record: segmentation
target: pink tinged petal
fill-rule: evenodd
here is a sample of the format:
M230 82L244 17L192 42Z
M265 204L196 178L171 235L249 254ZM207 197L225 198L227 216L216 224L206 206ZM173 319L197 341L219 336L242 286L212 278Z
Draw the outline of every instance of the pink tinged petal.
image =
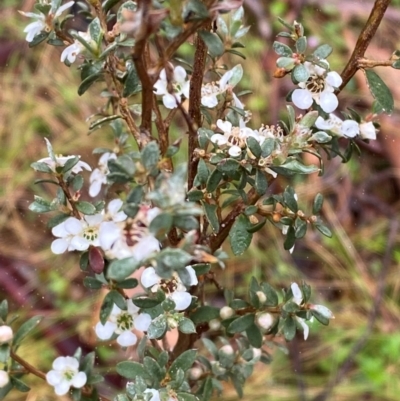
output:
M76 388L80 388L84 386L85 385L87 381L87 377L85 372L78 372L73 378L71 382L71 385Z
M141 281L142 285L146 288L149 288L158 283L161 279L156 273L154 268L152 267L147 267L143 272L141 277Z
M321 107L326 113L330 113L334 111L338 106L338 100L335 94L330 92L322 92L320 96L320 103L319 103Z
M298 323L299 323L303 330L304 340L307 340L309 333L309 326L305 323L304 319L300 318L296 316L296 319Z
M119 335L117 339L117 343L123 347L127 347L130 346L135 345L137 341L137 337L135 334L130 331L125 331Z
M339 88L342 83L343 82L341 77L337 72L333 71L332 71L328 73L326 78L325 81L331 86L335 88Z
M57 395L61 396L67 394L70 388L70 385L68 381L65 380L60 383L54 386L55 392Z
M91 183L89 189L89 194L92 198L93 197L97 196L100 192L102 184L102 181L100 180L91 180Z
M170 295L170 297L175 303L175 310L179 311L187 309L190 305L192 300L192 296L188 292L180 291L176 291Z
M297 283L293 283L291 284L291 288L293 295L293 301L298 304L302 304L301 303L303 299L303 296L301 291Z
M65 229L69 234L76 235L80 234L83 230L83 226L81 221L74 217L70 217L64 222L65 226Z
M143 314L139 314L134 320L134 328L136 329L144 332L147 331L150 325L152 320L150 315L146 313L141 313Z
M227 144L228 142L227 138L223 135L219 134L213 134L210 139L212 143L214 143L219 146L222 146Z
M345 120L342 125L340 131L344 136L349 138L353 138L359 134L360 133L359 129L359 125L356 121L352 120Z
M218 100L216 94L214 94L207 96L203 96L201 99L201 104L206 107L211 108L213 108L218 105Z
M101 322L98 322L95 327L95 332L97 336L100 340L107 340L111 338L116 328L116 324L107 321L104 326Z
M55 254L61 254L63 253L67 250L69 246L69 242L62 238L60 238L55 240L54 240L51 245L51 251Z
M178 83L183 83L185 80L187 74L184 68L180 66L176 66L174 69L173 76L174 81L175 81Z
M311 93L308 90L304 89L295 89L292 94L291 99L292 97L292 101L295 105L297 107L301 109L307 109L312 106L313 100Z
M198 281L196 273L194 269L189 265L190 266L186 266L186 269L189 274L190 278L190 284L191 286L199 284L198 283Z
M235 146L231 146L228 152L230 156L235 157L241 156L240 155L242 151L242 150L239 146L233 145Z
M169 94L171 93L168 93L164 95L162 99L163 101L164 106L169 109L173 109L177 107L178 101L180 104L180 96Z
M110 249L113 245L121 236L121 229L116 223L111 221L112 222L102 222L99 229L99 238L100 246L102 249L106 251Z
M54 370L50 370L46 375L46 380L49 385L54 386L58 384L62 381L63 377L62 373L58 371Z

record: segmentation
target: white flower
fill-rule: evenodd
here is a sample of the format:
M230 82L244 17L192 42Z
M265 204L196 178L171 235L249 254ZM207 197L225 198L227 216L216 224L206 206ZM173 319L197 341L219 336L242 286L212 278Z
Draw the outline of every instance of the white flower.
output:
M274 322L274 317L269 313L263 313L259 315L258 314L256 321L257 323L262 329L267 330L268 330L273 326Z
M327 114L332 112L338 107L338 100L333 91L341 85L342 80L339 74L333 71L327 72L327 70L321 67L315 65L309 62L305 62L304 65L309 72L310 76L306 82L301 82L298 84L301 89L295 89L292 94L292 101L299 109L307 109L312 106L314 100Z
M121 222L126 220L127 216L121 209L123 205L123 201L121 199L117 198L110 201L107 206L106 211L106 212L103 219L104 221L108 221Z
M98 195L100 191L103 184L107 184L107 176L109 172L108 165L108 161L117 158L116 154L111 152L103 153L99 160L98 167L94 169L90 176L89 181L90 181L89 194L92 198Z
M52 160L53 159L49 157L38 160L39 163L44 163L48 165L53 172L56 172L56 167L63 167L68 160L73 158L77 156L73 156L75 155L67 156L58 155L55 157L56 161ZM73 167L71 171L76 174L84 170L91 171L91 167L85 162L81 161L77 161L79 162ZM80 158L79 154L78 157Z
M175 310L179 311L187 309L191 303L192 299L191 294L186 291L186 288L183 284L177 273L173 274L172 278L168 279L164 279L157 275L153 267L148 267L142 272L141 281L142 285L146 288L151 288L151 292L156 292L160 289L165 292L167 297L174 301L175 305ZM186 266L186 269L190 277L190 286L197 285L198 282L196 274L194 270L191 266Z
M173 109L177 107L178 103L181 103L182 99L182 95L187 98L189 97L190 81L186 80L186 72L182 66L176 66L173 71L172 78L170 84L172 88L173 93L168 92L168 85L167 74L164 68L160 73L159 78L154 85L154 93L157 95L163 95L163 98L162 98L164 106L169 109Z
M360 131L360 135L362 139L376 140L376 129L372 122L362 122L364 123L360 123L359 127Z
M145 394L150 392L151 396L148 400L149 401L161 401L161 399L164 401L176 401L176 398L168 395L168 398L161 398L160 391L155 389L146 389L144 392Z
M12 328L6 325L1 325L0 328L0 344L2 344L10 342L13 338L13 332Z
M68 250L68 251L72 251L76 250L80 251L87 250L90 245L99 246L99 242L98 235L100 224L103 220L103 214L97 214L90 216L84 216L84 218L80 220L74 217L70 217L52 229L52 233L57 239L52 242L51 247L52 252L56 254L61 254Z
M67 394L71 386L77 388L82 388L86 384L87 378L86 373L82 371L79 373L79 363L77 359L73 357L68 356L66 357L59 357L55 359L52 365L53 369L46 374L46 378L47 382L55 388L55 393L60 396Z
M26 41L31 43L33 39L43 31L50 32L53 26L52 25L53 20L59 17L62 13L73 5L75 1L70 1L59 8L53 15L51 9L47 16L42 13L26 13L22 11L18 12L26 17L35 19L36 21L30 23L24 30L26 34Z
M241 65L238 65L226 72L225 72L218 83L213 82L209 83L203 85L201 89L201 104L206 107L210 108L214 108L218 104L218 100L217 96L227 91L228 90L232 90L239 81L237 78L233 85L230 81L234 77L236 73L242 74L242 69ZM234 100L234 105L239 108L244 109L243 105L234 93L232 91L232 95Z
M66 60L71 64L75 62L77 55L84 51L85 47L79 40L75 39L74 43L65 48L61 54L60 60L63 62ZM82 37L89 45L94 44L94 42L91 38L90 34L86 32L78 32L78 35Z
M123 221L109 221L105 221L100 225L99 232L99 240L100 246L103 250L108 258L113 259L121 259L129 257L133 257L139 261L145 259L154 252L158 252L160 248L159 241L149 232L148 227L151 221L159 212L159 208L150 208L147 206L142 206L134 219L127 219Z
M132 300L128 299L127 302L127 310L121 310L115 303L105 325L100 322L96 324L95 329L96 335L102 340L109 340L114 334L118 334L117 343L123 347L127 347L136 344L137 340L137 336L132 331L132 329L143 331L147 331L151 321L151 316L145 313L139 314L139 308L133 304Z
M330 114L328 119L324 120L322 117L318 117L314 125L319 129L323 130L327 130L336 135L342 137L353 138L359 135L364 139L376 139L376 130L372 122L364 122L359 124L353 120L343 120L333 114Z
M3 370L0 370L0 388L2 388L6 386L9 382L10 380L9 376L7 372Z

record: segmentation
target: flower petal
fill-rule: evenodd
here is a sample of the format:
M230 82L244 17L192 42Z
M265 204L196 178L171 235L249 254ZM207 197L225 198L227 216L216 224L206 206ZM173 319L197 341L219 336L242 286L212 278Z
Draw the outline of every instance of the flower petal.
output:
M337 72L333 71L332 71L327 74L326 79L325 79L328 84L335 88L338 88L342 83L343 82L341 77Z
M57 395L61 396L67 394L70 388L70 385L68 381L64 380L58 384L54 386L55 392Z
M97 337L101 340L107 340L111 338L116 328L116 324L111 322L107 321L104 326L101 322L96 323L95 330Z
M199 284L198 283L198 279L195 271L191 265L185 267L188 273L189 273L190 279L190 284L191 286Z
M188 292L182 291L175 291L174 293L170 294L170 298L175 302L175 310L179 311L187 309L190 305L192 300L192 296Z
M174 81L175 81L182 84L185 82L186 76L187 75L185 69L181 66L177 66L174 68L173 77Z
M320 96L320 105L323 110L327 113L332 113L338 106L338 100L335 94L330 92L322 92Z
M50 370L46 375L46 382L52 386L58 385L62 380L63 378L63 376L61 372L54 370Z
M150 288L151 287L159 282L161 278L157 275L154 268L152 267L147 267L143 272L141 277L141 281L142 285L146 288Z
M144 332L147 331L151 323L152 319L150 315L146 313L140 313L134 320L134 325L135 329L139 330Z
M169 93L166 93L162 98L164 106L169 109L173 109L177 107L177 102L180 102L180 96L176 95L173 95Z
M313 100L311 93L308 90L304 89L295 89L292 94L291 99L292 97L292 101L295 105L297 107L301 109L307 109L312 106Z
M130 331L125 331L119 335L117 339L117 343L123 347L127 347L130 346L135 345L137 341L137 337L135 334Z
M85 372L78 372L73 378L71 382L71 385L76 388L80 388L84 386L86 384L87 380L87 376Z
M230 156L235 157L237 157L241 155L242 149L238 146L235 145L230 147L228 152Z
M59 239L54 240L51 245L51 251L55 254L61 254L65 252L68 248L70 243L63 238L59 238Z
M359 134L360 132L359 128L359 124L356 121L352 120L345 120L342 125L340 131L343 135L344 136L349 138L353 138Z

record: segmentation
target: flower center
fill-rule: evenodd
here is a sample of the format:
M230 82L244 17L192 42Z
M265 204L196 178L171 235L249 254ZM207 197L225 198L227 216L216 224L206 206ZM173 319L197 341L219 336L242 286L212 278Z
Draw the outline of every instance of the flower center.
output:
M92 242L96 240L98 236L98 228L94 227L89 227L84 230L83 235L84 238L89 241Z
M314 74L309 77L309 78L306 83L306 87L310 92L315 93L320 93L324 90L325 86L325 81L324 77L319 76L315 74Z
M133 317L127 312L122 312L118 315L116 323L119 330L123 331L122 332L130 330L133 326Z
M159 288L168 294L171 293L175 292L178 286L178 279L174 277L170 279L161 279L159 284Z
M67 381L71 381L74 377L75 375L75 371L70 369L66 369L65 371L64 369L63 376Z
M177 93L181 92L182 88L180 83L174 82L173 81L172 85L174 92L178 92Z

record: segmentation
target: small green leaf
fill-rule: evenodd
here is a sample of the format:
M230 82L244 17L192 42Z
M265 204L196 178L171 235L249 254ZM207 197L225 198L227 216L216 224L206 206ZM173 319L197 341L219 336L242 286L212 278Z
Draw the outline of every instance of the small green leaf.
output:
M307 48L307 39L305 36L301 36L296 42L296 49L297 53L305 53L305 52Z
M13 375L10 379L14 387L15 388L19 391L22 392L26 392L30 391L30 387L20 380L14 376Z
M268 188L268 181L266 177L264 172L259 169L256 170L255 183L255 187L257 194L262 195L264 195L266 192Z
M267 283L261 283L261 286L262 290L266 296L267 297L266 304L267 305L275 306L278 305L279 301L278 295L274 288L269 284Z
M231 322L227 329L229 333L238 333L242 332L246 330L254 324L254 319L255 315L253 314L247 314L245 315L240 317Z
M324 236L331 238L332 236L332 231L331 233L330 229L320 222L318 222L313 225L318 229L316 230L320 231Z
M82 252L79 263L81 271L87 271L89 263L89 252L87 251L83 253Z
M313 310L311 310L312 315L322 324L326 326L329 325L329 318L328 318L322 314L317 311Z
M323 205L324 198L322 194L320 193L318 193L315 197L313 203L312 213L314 214L318 214L321 210Z
M170 230L172 226L173 222L173 217L171 214L167 213L160 213L152 220L149 227L149 231L153 234L158 238L161 238L165 236Z
M205 202L202 202L203 207L205 212L205 214L213 230L213 231L218 232L220 227L218 218L217 213L218 205L213 204L209 204Z
M146 356L143 360L143 364L145 369L152 379L157 381L158 382L162 380L164 376L162 371L159 365L153 358Z
M296 239L299 239L304 237L307 231L307 225L306 221L303 220L298 217L297 217L295 221L295 235Z
M105 325L106 322L109 316L114 305L114 303L110 295L109 294L111 293L108 293L105 298L104 298L100 309L100 313L99 316L101 324Z
M96 17L91 23L90 23L88 28L91 39L95 41L98 45L100 44L103 36L103 32L101 26L101 24L99 18Z
M383 111L389 114L391 114L394 108L394 102L392 94L389 89L383 81L374 71L368 69L364 71L370 91L372 95Z
M95 206L94 207L91 203L84 201L79 201L75 203L76 208L82 213L85 215L93 215L97 213Z
M274 50L279 56L290 57L293 55L293 52L290 47L280 42L276 41L273 44L273 48Z
M200 30L198 33L201 38L205 43L207 45L208 51L211 57L214 58L219 57L223 54L225 50L224 45L219 36L211 32L203 30Z
M235 256L242 254L249 246L251 242L252 238L252 233L248 232L247 228L251 227L248 217L241 213L237 218L232 227L229 234L229 237L231 248Z
M296 194L293 188L294 187L289 186L285 188L283 195L283 197L286 207L288 207L292 212L297 213L298 209L298 206L296 198Z
M141 156L142 163L146 169L147 170L152 170L157 164L159 160L160 156L160 150L158 145L157 142L153 141L148 143L142 151Z
M292 72L292 76L296 82L305 82L309 79L310 75L310 74L308 70L304 65L305 64L299 64L294 68Z
M241 166L239 162L238 161L234 159L228 158L229 159L224 159L220 162L218 163L217 168L217 169L223 173L228 175L228 177L233 178L233 177L237 172L241 170Z
M310 137L308 141L315 141L319 143L327 143L331 141L332 139L332 137L325 132L323 131L320 131L316 132Z
M221 172L217 169L215 169L211 174L208 179L206 188L207 192L211 193L215 191L217 188L223 176Z
M97 81L101 78L102 78L102 74L98 72L95 73L86 77L81 83L78 88L78 90L77 92L79 96L81 96L91 87L93 83Z
M129 278L127 279L117 283L117 287L123 289L129 289L136 288L138 284L138 280L134 278Z
M32 168L36 171L46 173L53 173L53 171L47 163L41 162L35 162L30 164L31 168Z
M294 246L296 238L295 234L295 230L293 226L290 226L288 229L286 236L286 238L284 244L284 249L287 250L292 250L290 249Z
M113 260L110 264L107 271L107 277L114 280L118 281L122 281L129 276L141 266L140 261L138 261L132 257L117 260Z
M333 49L332 48L331 46L327 44L322 44L324 45L320 45L313 53L313 56L320 59L325 59L331 54Z
M8 302L5 298L0 304L0 319L4 320L2 321L4 322L6 321L8 313Z
M148 329L147 336L148 334L149 339L157 339L163 337L166 332L168 328L168 325L167 320L165 315L160 315L154 319L151 323Z
M5 364L6 364L10 356L10 345L8 344L4 344L0 345L0 363Z
M200 159L197 168L197 178L200 184L206 184L209 175L209 171L207 166L204 160L202 159Z
M32 41L29 42L28 46L31 48L41 43L49 37L50 32L48 32L42 31L34 37Z
M148 375L143 365L137 362L129 361L125 361L117 364L116 369L118 374L130 380L135 380L138 376L144 378L144 379L148 378Z
M289 316L285 319L283 327L283 333L286 340L289 341L293 340L294 337L296 333L296 323L294 319L290 316Z
M132 298L132 300L133 304L140 308L146 308L144 309L151 308L152 308L160 304L161 304L162 300L157 298L139 297L137 298Z
M197 350L191 349L193 350L188 350L179 355L174 361L171 366L168 372L170 376L174 379L175 378L178 371L180 369L185 372L187 372L192 366L196 358L197 352Z
M191 319L186 318L182 318L179 322L178 326L178 330L183 333L189 334L192 333L196 333L196 329L194 324Z
M205 305L198 308L192 313L190 315L190 319L196 324L208 322L213 319L219 318L219 308L207 305Z
M259 143L254 137L251 136L247 138L246 142L248 147L252 153L256 158L259 158L261 155L262 151L261 147Z
M34 195L34 202L29 205L29 210L30 210L36 213L45 213L53 210L53 208L51 205L51 203L46 200L45 199L38 196Z
M102 288L103 284L102 282L92 277L85 277L83 281L84 286L89 289L98 289Z
M34 316L23 323L19 328L15 334L13 340L13 347L18 347L22 341L40 322L43 318L42 316Z
M246 329L246 334L249 341L252 346L256 348L261 348L263 341L263 337L261 332L258 326L253 323L253 324Z

